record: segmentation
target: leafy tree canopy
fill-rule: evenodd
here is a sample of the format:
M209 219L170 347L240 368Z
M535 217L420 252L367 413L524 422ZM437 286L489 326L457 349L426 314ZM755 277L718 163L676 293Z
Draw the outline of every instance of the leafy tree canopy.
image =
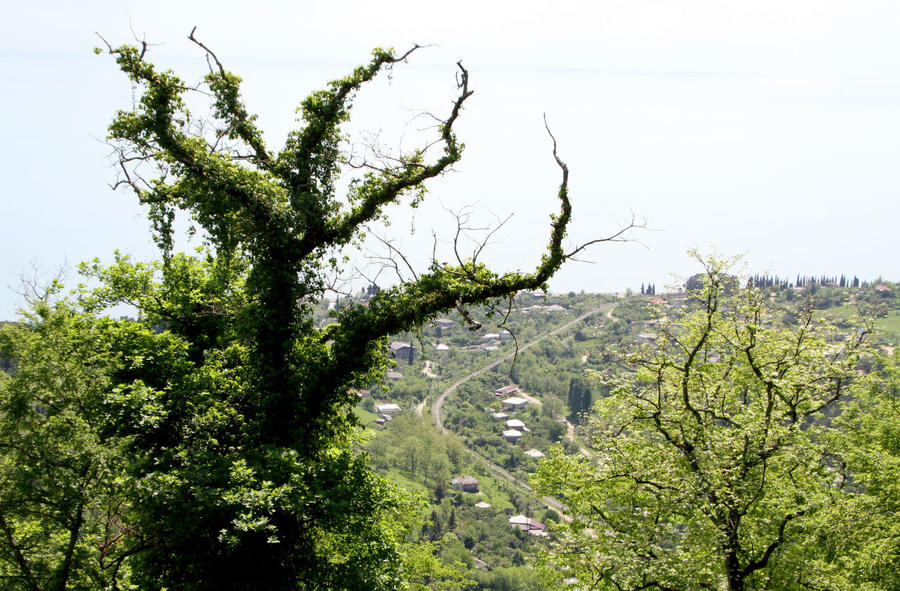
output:
M880 527L863 517L863 508L878 504L896 508L896 488L876 476L879 470L865 463L878 459L896 476L896 445L887 443L896 432L896 408L889 424L871 410L885 411L884 388L881 376L859 374L859 357L869 355L866 328L841 335L806 309L796 326L784 327L769 307L767 294L754 288L736 289L725 260L704 260L705 272L695 280L700 286L691 293L693 310L663 324L657 344L649 345L631 359L634 370L612 385L611 394L598 402L592 419L593 443L599 453L596 463L580 455L565 456L559 447L540 468L537 487L544 494L563 495L575 521L561 524L558 543L546 560L552 570L600 589L638 590L835 588L839 579L822 573L840 571L846 589L858 588L862 581L879 590L880 577L871 576L885 565L834 541L849 523L839 515L850 507L869 533L896 552L895 519L883 513ZM883 427L853 436L830 421L840 403L852 400L858 410L840 419L854 426L870 421ZM854 555L872 571L846 569L848 555ZM861 439L879 455L861 454ZM830 550L820 543L832 537Z
M468 71L459 64L458 92L429 147L365 165L344 195L337 192L336 180L344 164L341 129L357 91L381 72L405 61L418 47L403 53L376 48L370 62L307 97L300 105L300 125L277 151L270 149L241 97L240 81L192 33L190 39L204 50L211 68L198 88L147 61L147 45L106 47L135 88L134 108L118 112L108 131L119 158L120 186L130 189L148 209L161 260L143 264L118 255L112 265L86 264L81 270L101 284L55 307L42 303L36 315L8 334L8 355L19 356L60 339L74 343L29 360L2 386L3 462L18 467L3 474L3 566L30 589L61 588L96 557L95 530L111 523L103 536L116 537L115 553L100 548L108 586L185 589L402 589L402 541L416 511L408 497L371 472L355 438L351 388L366 387L386 368L386 335L412 329L440 313L542 287L564 261L587 245L565 252L561 246L571 217L567 166L552 153L563 174L546 252L533 272L494 273L474 256L450 265L435 262L411 281L373 293L367 305L345 304L324 328L313 323L313 305L323 297L330 276L343 270L342 248L360 241L366 224L381 218L389 204L416 203L424 197L425 182L446 172L462 155L453 127L471 94ZM175 252L175 217L188 215L205 244L195 255ZM74 456L60 466L17 455L17 447L47 431L46 455ZM133 304L141 315L137 322L98 320L95 314L120 303ZM187 95L197 92L210 99L210 117L199 119L186 109ZM27 470L53 470L63 502L36 485L50 483ZM51 509L36 517L22 508L37 494ZM70 442L63 433L77 423L86 435ZM38 552L35 540L42 535L58 541ZM116 482L108 499L98 494ZM83 580L100 580L85 570Z

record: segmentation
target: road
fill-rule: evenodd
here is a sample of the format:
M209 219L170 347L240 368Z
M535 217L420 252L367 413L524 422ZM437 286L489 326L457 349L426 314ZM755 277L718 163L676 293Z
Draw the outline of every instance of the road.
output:
M495 368L501 364L513 358L518 352L513 352L471 373L449 386L437 399L432 407L432 412L436 425L443 433L447 433L447 429L443 425L440 416L443 403L447 396L452 393L461 385L471 379ZM546 338L557 334L567 329L585 319L601 311L608 310L610 314L617 303L610 303L596 308L545 334L518 348L519 353L525 351Z
M501 364L513 358L517 353L513 352L463 377L445 389L432 405L432 412L436 425L442 433L448 433L441 420L441 410L444 400L461 385L471 379L495 368ZM616 303L610 303L596 308L541 336L518 348L519 353L526 350L547 338L555 335L599 312L608 310L610 318ZM497 466L473 450L466 448L466 452L475 460L485 465L493 472L519 488L533 494L533 489L526 483L520 481L503 469ZM549 497L541 497L540 501L547 506L559 511L565 520L570 522L571 518L564 514L565 506L558 501Z

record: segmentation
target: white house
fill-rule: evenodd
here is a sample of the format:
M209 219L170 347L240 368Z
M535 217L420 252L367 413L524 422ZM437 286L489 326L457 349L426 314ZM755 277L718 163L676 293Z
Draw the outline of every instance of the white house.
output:
M518 397L511 397L502 401L503 410L517 410L524 409L528 404L528 400Z
M454 320L444 318L434 320L434 324L442 329L447 329L451 328L456 324Z
M521 420L515 419L511 419L506 421L507 427L514 429L525 430L525 424Z
M397 404L391 403L376 405L376 411L380 414L385 415L389 415L396 414L401 412L401 408Z
M510 525L533 535L542 536L546 536L546 525L536 521L523 515L519 515L508 518Z
M503 430L502 434L505 439L510 442L515 442L519 440L523 436L523 432L514 429Z

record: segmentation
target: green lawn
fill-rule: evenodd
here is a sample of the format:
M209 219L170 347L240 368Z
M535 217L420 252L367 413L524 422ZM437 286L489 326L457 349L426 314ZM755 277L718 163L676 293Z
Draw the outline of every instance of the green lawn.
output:
M370 425L372 423L377 419L377 415L373 413L366 410L358 405L354 407L353 411L356 416L364 426Z
M893 343L900 341L900 311L896 310L892 310L884 317L876 319L875 324L875 328L889 341ZM859 313L856 307L852 305L844 305L826 309L824 313L830 316L845 320L859 319Z

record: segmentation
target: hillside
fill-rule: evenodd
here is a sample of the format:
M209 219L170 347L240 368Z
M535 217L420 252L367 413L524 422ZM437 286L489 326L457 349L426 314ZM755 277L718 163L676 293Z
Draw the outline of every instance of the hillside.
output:
M608 295L586 294L548 295L520 294L499 327L486 325L474 331L460 315L442 318L415 334L396 335L392 340L396 358L384 381L360 393L360 418L373 437L367 445L373 465L398 485L421 496L425 503L422 512L427 521L420 534L422 540L441 540L441 557L448 562L460 561L480 589L541 589L532 565L553 532L553 523L566 518L564 505L557 500L538 497L527 483L550 446L559 442L568 454L593 455L581 420L605 389L596 378L626 371L625 357L639 347L653 345L656 324L667 316L680 313L686 304L686 295L682 292L654 295ZM860 321L860 313L873 316L879 344L888 351L900 341L900 305L895 284L881 283L863 288L831 287L802 288L772 287L770 297L789 323L801 306L817 308L817 314L845 328ZM472 482L467 488L475 492L464 492L460 483ZM482 319L489 311L481 309L475 316Z

